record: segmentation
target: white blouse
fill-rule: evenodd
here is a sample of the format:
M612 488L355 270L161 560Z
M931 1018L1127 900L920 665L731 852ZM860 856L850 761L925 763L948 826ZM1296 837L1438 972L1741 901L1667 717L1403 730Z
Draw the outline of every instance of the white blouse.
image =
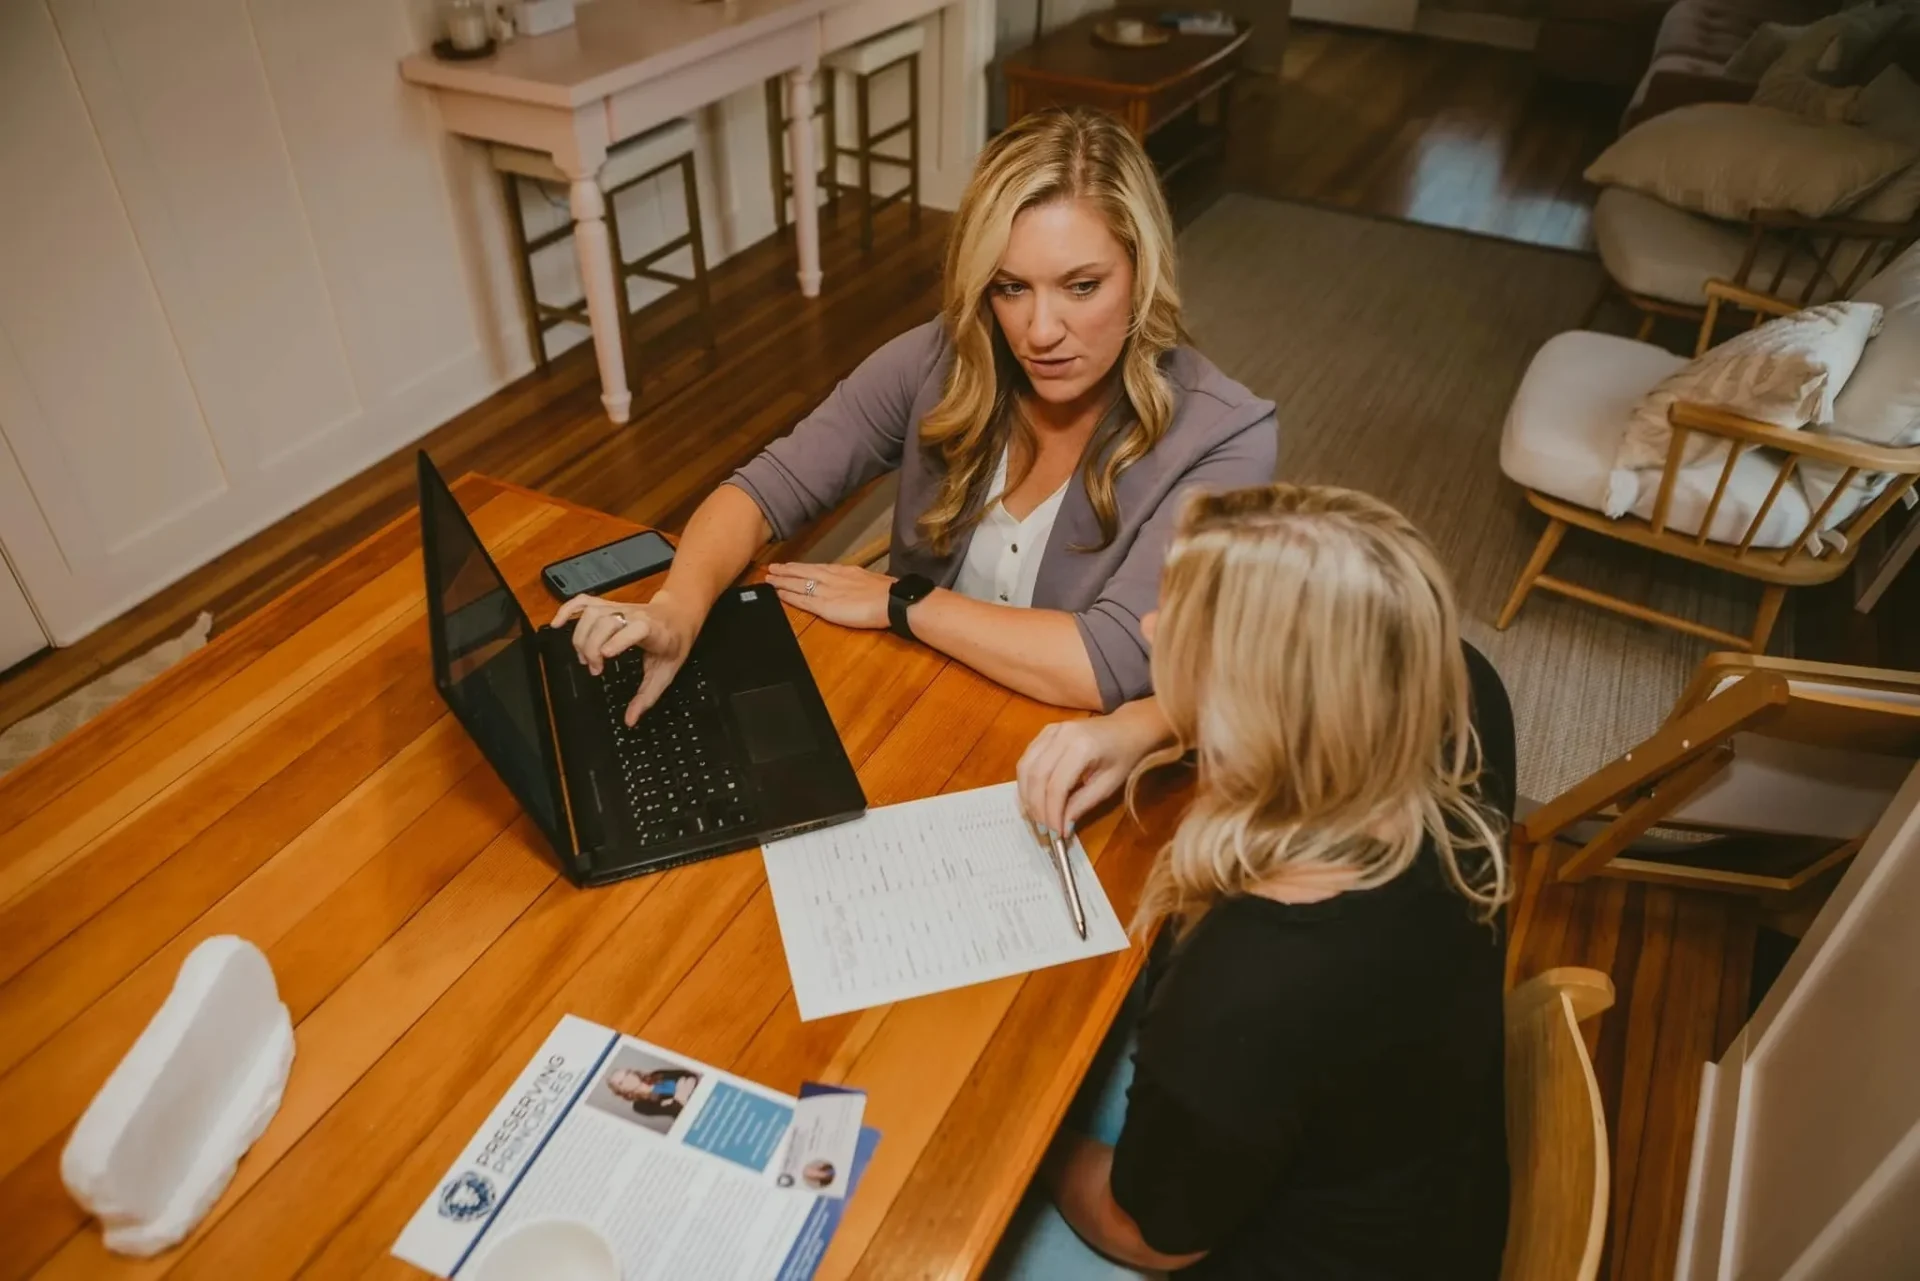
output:
M985 513L975 529L953 588L959 593L986 602L1030 606L1039 567L1070 478L1021 520L1014 520L999 500ZM1009 456L1003 448L989 491L998 494L1005 489Z

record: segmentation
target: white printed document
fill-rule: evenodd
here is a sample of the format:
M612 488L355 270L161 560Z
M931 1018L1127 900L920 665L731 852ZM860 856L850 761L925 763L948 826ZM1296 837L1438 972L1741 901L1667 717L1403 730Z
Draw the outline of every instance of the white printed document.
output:
M800 1015L806 1021L1122 950L1128 945L1125 932L1077 838L1069 843L1069 857L1088 926L1086 939L1079 938L1050 849L1019 814L1014 783L872 809L861 819L765 844L763 854Z
M860 1121L865 1095L838 1087L807 1086L798 1100L584 1019L566 1015L410 1221L392 1250L396 1256L441 1277L457 1278L518 1224L551 1216L585 1221L606 1237L620 1259L623 1281L807 1281L813 1274L880 1136ZM806 1137L807 1151L790 1174L796 1134Z

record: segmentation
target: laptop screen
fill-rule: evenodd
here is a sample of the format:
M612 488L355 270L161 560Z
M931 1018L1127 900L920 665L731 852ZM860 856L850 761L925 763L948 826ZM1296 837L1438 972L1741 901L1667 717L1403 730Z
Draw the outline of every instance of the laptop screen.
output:
M553 735L531 625L440 474L423 450L418 456L428 612L436 685L490 763L564 859L574 851L559 784Z

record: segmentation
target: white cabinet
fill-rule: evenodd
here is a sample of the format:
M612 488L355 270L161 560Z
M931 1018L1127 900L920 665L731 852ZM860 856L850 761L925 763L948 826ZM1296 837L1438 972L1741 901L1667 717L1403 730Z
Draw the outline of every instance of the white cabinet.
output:
M1775 984L1721 1062L1706 1066L1676 1272L1677 1281L1874 1281L1920 1276L1920 1068L1920 829L1920 768L1896 796Z
M0 557L0 672L47 646L48 642L21 588L9 569L4 559Z

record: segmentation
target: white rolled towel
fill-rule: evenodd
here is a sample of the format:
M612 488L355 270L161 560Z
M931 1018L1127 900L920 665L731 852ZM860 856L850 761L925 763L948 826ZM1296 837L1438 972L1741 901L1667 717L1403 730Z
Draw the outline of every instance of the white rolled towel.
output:
M201 1220L230 1181L239 1160L278 1110L294 1053L293 1026L266 958L255 944L231 935L204 940L184 961L169 996L89 1105L62 1154L61 1173L70 1194L102 1222L105 1246L118 1253L147 1257L178 1243Z

